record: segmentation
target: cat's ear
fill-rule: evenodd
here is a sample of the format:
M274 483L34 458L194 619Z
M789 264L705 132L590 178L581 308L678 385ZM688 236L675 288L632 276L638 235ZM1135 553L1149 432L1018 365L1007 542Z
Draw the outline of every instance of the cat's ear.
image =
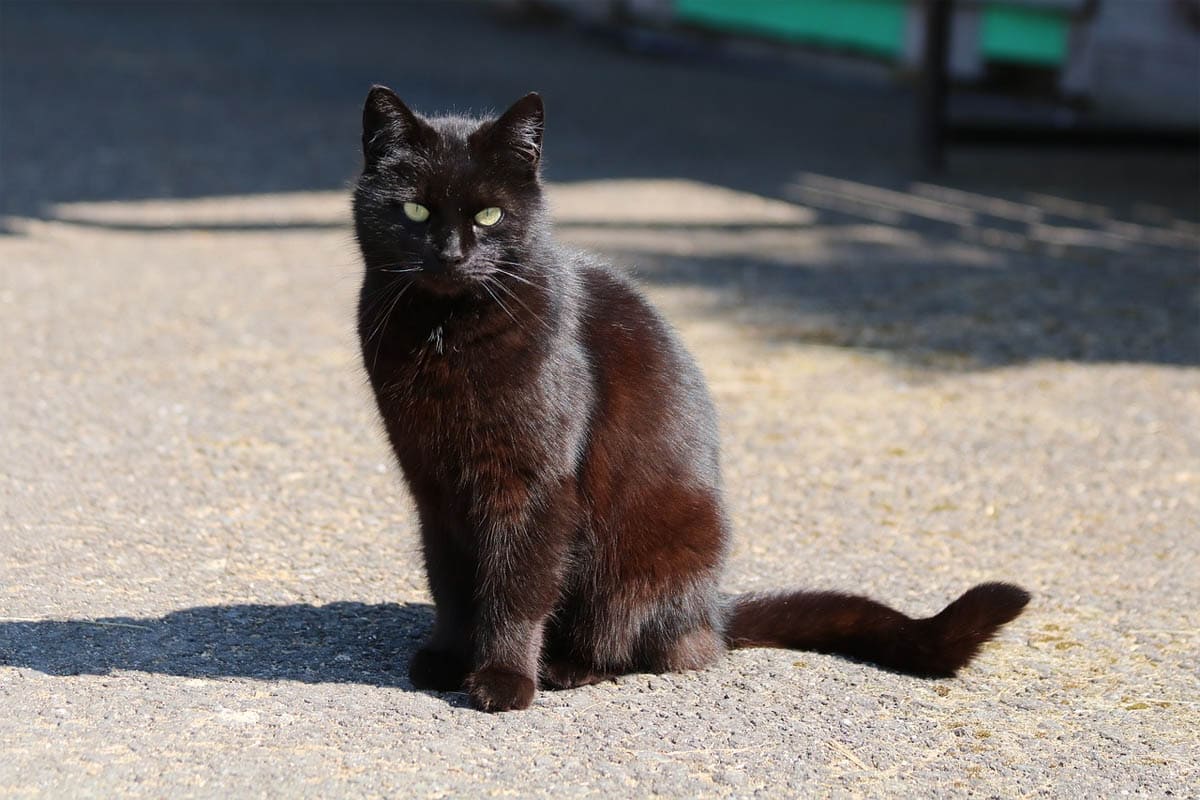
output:
M535 92L531 92L516 102L487 129L488 140L491 147L504 149L516 157L530 172L536 172L541 159L544 124L544 110L541 96Z
M389 145L401 144L412 146L420 135L422 123L391 89L381 85L373 85L364 103L362 139L364 156L368 165L372 164Z

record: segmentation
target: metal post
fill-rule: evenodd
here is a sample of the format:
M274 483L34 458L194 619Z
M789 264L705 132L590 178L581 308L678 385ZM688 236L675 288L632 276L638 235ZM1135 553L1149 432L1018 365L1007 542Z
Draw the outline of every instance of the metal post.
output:
M925 0L925 17L924 45L919 98L919 143L922 159L926 167L933 171L940 171L944 166L945 159L944 152L946 141L949 43L953 0Z

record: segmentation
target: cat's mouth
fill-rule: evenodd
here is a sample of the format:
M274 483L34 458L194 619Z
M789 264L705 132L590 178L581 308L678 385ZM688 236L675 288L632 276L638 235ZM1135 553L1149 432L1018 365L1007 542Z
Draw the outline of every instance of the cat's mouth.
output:
M417 274L414 282L432 294L445 297L458 296L477 291L482 282L481 278L483 273L455 270L443 271L434 272L426 271Z

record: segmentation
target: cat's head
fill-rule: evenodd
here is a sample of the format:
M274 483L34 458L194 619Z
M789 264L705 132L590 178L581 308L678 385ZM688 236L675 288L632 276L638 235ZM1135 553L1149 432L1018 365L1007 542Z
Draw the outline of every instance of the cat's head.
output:
M367 97L363 113L364 170L357 183L354 202L356 232L368 269L408 273L414 282L442 295L467 291L505 273L519 274L525 267L530 242L545 235L547 223L539 173L544 115L541 97L531 92L497 118L483 120L457 116L426 118L413 113L389 88L374 86Z

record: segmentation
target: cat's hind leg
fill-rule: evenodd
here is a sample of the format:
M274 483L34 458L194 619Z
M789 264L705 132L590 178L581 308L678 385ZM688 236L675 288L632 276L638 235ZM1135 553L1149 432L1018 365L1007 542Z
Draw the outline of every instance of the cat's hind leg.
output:
M625 669L608 669L581 659L565 656L548 658L541 668L540 683L544 688L557 690L571 689L603 682L624 673L644 670L652 673L679 672L702 669L712 665L726 650L723 637L709 626L665 640L643 645L641 657L636 667Z
M547 628L539 675L539 683L543 689L564 690L599 683L614 676L614 670L601 666L597 659L592 640L594 622L590 619L576 597L569 596L551 619Z
M541 667L540 682L543 688L554 690L566 690L599 683L614 677L612 673L594 665L564 657L549 660Z
M664 640L652 642L643 648L644 665L647 670L655 673L676 672L704 669L719 659L726 649L722 636L711 627L705 626Z

